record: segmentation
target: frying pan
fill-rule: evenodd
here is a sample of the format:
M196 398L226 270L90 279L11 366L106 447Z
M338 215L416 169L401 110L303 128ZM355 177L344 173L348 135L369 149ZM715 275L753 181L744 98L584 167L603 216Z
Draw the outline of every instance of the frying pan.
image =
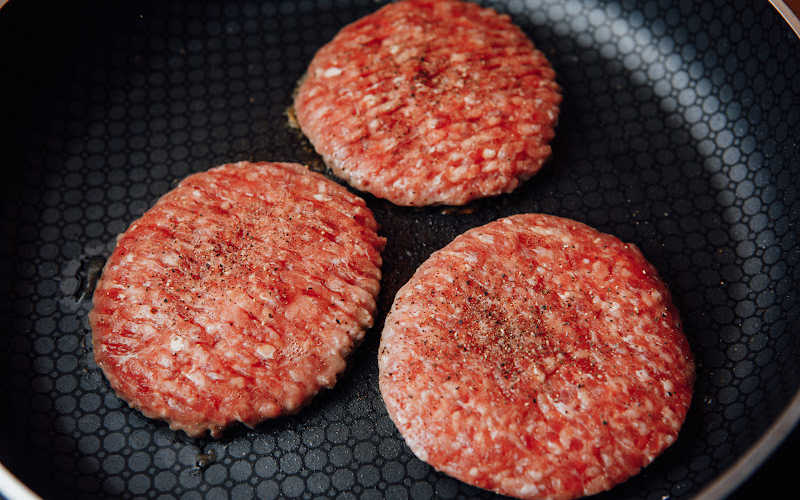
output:
M693 403L678 441L641 474L597 498L720 498L734 491L791 430L799 415L800 223L800 139L800 41L768 2L637 0L517 0L484 2L510 15L551 60L565 95L551 161L544 170L512 194L479 201L461 209L404 209L365 195L388 240L377 324L354 354L337 387L320 395L299 414L251 428L234 428L220 440L193 440L131 410L113 394L93 360L87 319L93 283L118 234L182 177L222 163L241 160L292 160L321 169L321 162L306 140L285 124L293 88L315 51L347 23L379 7L370 0L313 0L277 2L52 2L12 0L0 12L0 57L4 127L2 221L4 232L0 272L3 299L0 461L36 494L51 498L315 498L488 498L492 495L439 474L412 456L388 417L377 389L377 348L382 321L397 290L427 256L467 229L516 212L543 212L573 218L637 244L669 283L699 367Z

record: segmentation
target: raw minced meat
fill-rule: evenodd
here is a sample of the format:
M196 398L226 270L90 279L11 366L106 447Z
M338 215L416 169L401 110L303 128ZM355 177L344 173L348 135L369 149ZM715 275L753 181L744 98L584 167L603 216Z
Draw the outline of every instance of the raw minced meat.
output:
M538 171L552 152L548 142L553 138L561 96L549 61L508 17L474 4L457 1L410 0L393 3L345 27L315 55L295 95L294 110L298 124L332 171L355 187L400 205L464 204L476 198L509 192Z
M380 388L389 413L414 454L436 468L475 486L523 498L568 499L603 491L637 473L675 440L690 404L694 374L692 356L668 289L636 247L573 220L538 214L507 217L464 233L425 262L397 295L385 323L379 354Z
M296 164L244 163L226 165L188 177L163 197L121 236L96 287L90 319L95 357L116 393L148 417L163 419L194 437L209 431L214 435L236 420L251 426L265 419L297 411L321 388L333 386L352 349L372 324L380 277L382 238L376 234L377 224L362 200L339 185Z

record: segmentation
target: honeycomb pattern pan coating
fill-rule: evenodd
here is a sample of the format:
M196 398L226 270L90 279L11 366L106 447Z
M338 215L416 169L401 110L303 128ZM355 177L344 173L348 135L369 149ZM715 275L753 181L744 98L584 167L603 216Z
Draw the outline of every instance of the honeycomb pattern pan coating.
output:
M253 430L235 428L221 440L192 440L131 410L113 394L93 360L87 320L92 282L120 233L180 178L225 162L240 160L300 161L321 169L321 162L305 139L286 125L293 87L315 52L345 24L379 7L375 1L359 0L50 3L12 0L0 12L0 56L4 137L0 294L3 298L0 343L4 390L0 392L0 461L38 493L49 498L181 498L488 498L493 496L439 474L412 456L387 416L377 388L376 354L381 323L397 290L428 255L467 229L516 212L538 211L574 218L639 245L671 287L699 366L695 398L679 441L638 476L598 498L689 498L709 487L769 429L799 389L800 194L797 179L800 174L800 42L767 2L643 0L516 0L483 2L511 15L552 61L565 96L551 163L513 194L476 202L461 210L399 208L367 196L388 240L378 321L337 386L298 415L266 423Z

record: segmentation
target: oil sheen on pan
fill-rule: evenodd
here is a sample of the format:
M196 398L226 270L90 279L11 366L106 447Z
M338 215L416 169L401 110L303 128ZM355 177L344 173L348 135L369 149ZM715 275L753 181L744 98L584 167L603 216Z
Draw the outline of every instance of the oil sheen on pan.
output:
M461 205L474 199L509 192L538 172L550 154L561 98L554 72L546 58L508 17L470 3L455 1L410 0L393 3L343 28L332 41L317 52L299 86L293 105L298 124L332 172L357 188L402 206Z
M263 420L297 411L322 388L333 387L348 355L373 322L384 240L376 234L377 224L364 202L341 186L296 164L242 162L219 167L186 178L120 236L95 290L90 317L96 361L119 396L150 418L162 419L191 436L219 435L225 427L236 421L252 426Z
M466 232L425 261L397 295L385 323L379 354L379 384L389 414L414 454L437 469L475 486L522 498L570 499L606 490L635 474L675 441L691 401L694 376L693 359L669 292L655 270L635 246L571 220L538 213L507 217Z

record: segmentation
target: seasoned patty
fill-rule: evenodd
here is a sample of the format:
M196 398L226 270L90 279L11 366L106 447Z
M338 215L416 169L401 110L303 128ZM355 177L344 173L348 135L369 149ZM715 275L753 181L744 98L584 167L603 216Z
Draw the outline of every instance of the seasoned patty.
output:
M549 62L509 17L470 3L457 1L408 0L391 4L343 28L332 41L317 51L299 87L293 104L298 124L330 169L353 186L399 205L463 204L477 198L509 192L538 171L551 153L549 141L553 138L561 95Z
M414 454L434 467L468 483L500 493L525 498L568 499L603 491L637 473L676 439L691 400L694 369L691 353L668 289L635 246L571 220L540 214L525 214L505 218L468 231L429 258L398 293L386 321L379 353L380 387L388 412Z
M297 411L323 387L332 387L345 365L347 356L373 322L384 240L376 234L377 224L364 202L341 186L295 163L241 163L225 165L188 177L156 203L120 237L96 287L90 319L95 357L116 393L148 417L166 420L172 429L180 429L193 437L209 431L215 436L236 420L252 427L262 420Z

